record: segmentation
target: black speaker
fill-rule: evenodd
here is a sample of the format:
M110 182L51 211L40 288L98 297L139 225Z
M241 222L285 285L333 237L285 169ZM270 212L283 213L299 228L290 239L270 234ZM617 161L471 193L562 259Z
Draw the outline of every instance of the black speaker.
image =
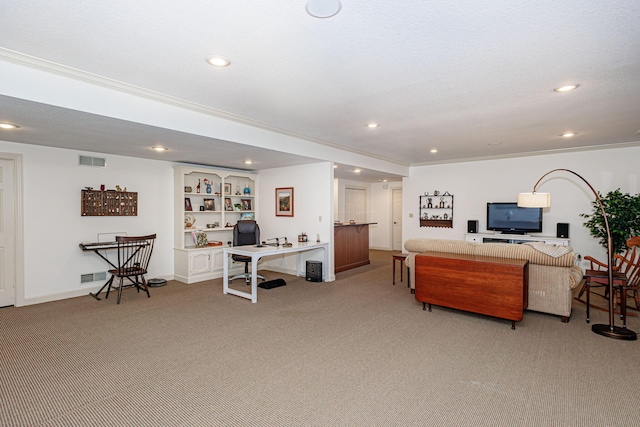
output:
M478 233L478 220L468 220L468 224L467 231L469 233Z
M322 282L323 280L322 265L322 261L307 260L306 263L306 280L314 282Z
M569 224L567 223L557 223L557 232L556 236L559 238L569 238Z

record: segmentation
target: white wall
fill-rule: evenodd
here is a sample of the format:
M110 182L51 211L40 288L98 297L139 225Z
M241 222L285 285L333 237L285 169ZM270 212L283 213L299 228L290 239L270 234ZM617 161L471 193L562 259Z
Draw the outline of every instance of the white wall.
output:
M95 241L98 233L123 232L133 235L157 233L158 237L150 265L149 277L173 277L173 204L172 193L173 185L172 164L164 162L60 149L0 141L0 152L23 154L24 264L24 293L17 298L17 303L29 304L87 294L98 289L104 282L80 285L80 274L107 271L106 263L93 253L80 251L78 244L83 241ZM82 217L80 213L81 189L86 186L97 188L104 183L108 189L114 189L116 184L138 193L139 212L137 217ZM78 166L78 154L107 157L107 168Z
M287 237L289 241L296 242L298 234L306 232L309 240L314 241L319 237L322 242L333 242L333 166L331 162L321 162L313 164L273 169L260 170L258 174L257 220L260 226L262 240L278 237ZM294 187L294 217L275 217L276 202L275 198L275 188ZM263 264L271 269L290 273L295 273L296 266L294 254L281 258L275 258L266 259ZM329 261L328 270L331 276L328 280L334 280L333 271L333 250L331 249L328 257ZM305 259L323 260L315 251L302 253Z
M403 180L403 240L421 237L463 240L467 229L467 220L479 220L480 231L486 231L486 202L516 202L518 192L531 192L536 181L545 173L556 168L565 168L573 171L585 178L597 191L604 194L619 187L623 193L637 194L640 184L637 165L640 158L640 147L623 148L483 161L415 167L411 168L411 176ZM592 212L591 202L595 199L588 186L572 174L565 172L556 172L544 179L538 187L538 191L552 193L552 207L544 209L542 235L555 236L557 222L569 222L571 245L581 255L590 255L606 260L606 252L582 224L584 220L579 214ZM441 228L419 227L419 195L435 190L448 191L454 195L454 217L452 229Z

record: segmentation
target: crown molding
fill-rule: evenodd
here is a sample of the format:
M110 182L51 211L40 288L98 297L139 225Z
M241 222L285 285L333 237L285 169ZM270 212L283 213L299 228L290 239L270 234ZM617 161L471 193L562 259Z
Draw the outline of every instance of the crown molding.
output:
M529 152L499 155L485 156L469 158L461 158L429 162L414 163L409 166L414 167L448 164L471 162L491 160L507 159L547 155L551 155L589 151L609 149L627 148L640 146L640 141L631 141L631 142L607 144L577 147Z

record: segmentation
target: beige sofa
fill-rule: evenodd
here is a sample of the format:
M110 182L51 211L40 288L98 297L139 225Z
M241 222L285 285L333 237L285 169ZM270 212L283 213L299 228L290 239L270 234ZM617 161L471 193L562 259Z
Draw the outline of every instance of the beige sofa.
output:
M405 241L404 246L408 254L405 262L410 270L410 282L413 292L415 280L415 255L427 251L471 255L488 256L529 260L529 279L528 310L537 311L562 316L562 321L566 322L570 319L572 304L572 291L582 280L582 270L575 263L575 253L571 250L563 255L554 254L549 256L546 252L562 251L563 248L541 244L535 245L538 249L526 244L490 243L479 243L463 241L420 238Z

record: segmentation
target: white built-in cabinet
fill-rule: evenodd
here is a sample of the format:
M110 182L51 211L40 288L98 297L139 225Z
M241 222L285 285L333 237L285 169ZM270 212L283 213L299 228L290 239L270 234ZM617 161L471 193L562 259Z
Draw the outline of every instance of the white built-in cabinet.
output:
M186 166L175 166L174 171L174 279L187 283L192 283L222 277L224 259L222 249L226 245L231 245L233 227L239 219L255 219L256 209L257 175L249 172ZM196 246L197 233L205 233L209 245L200 247Z

